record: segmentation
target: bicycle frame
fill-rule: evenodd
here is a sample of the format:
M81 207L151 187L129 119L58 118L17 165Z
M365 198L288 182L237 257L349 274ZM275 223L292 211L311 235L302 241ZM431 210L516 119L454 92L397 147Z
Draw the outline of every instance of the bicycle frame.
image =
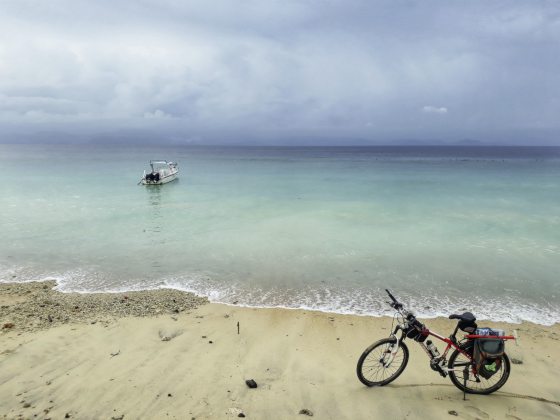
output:
M425 333L427 337L428 336L432 336L446 343L446 348L439 357L440 359L445 360L450 349L452 348L456 349L464 355L470 360L472 360L472 356L470 355L461 348L458 343L447 337L445 337L437 333L437 332L426 329ZM390 360L385 361L387 365L391 363L398 349L399 342L403 341L405 336L404 332L406 328L406 321L402 324L398 324L395 329L391 335L395 336L400 329L402 331L401 338L397 337L397 341L394 347L396 349L391 354ZM427 348L423 342L418 342L418 343L428 356L430 360L434 359L434 358ZM450 369L444 368L448 371Z
M459 345L451 339L443 336L435 332L428 329L428 336L432 336L446 343L447 345L440 357L445 358L452 347L456 349L466 356L471 360L471 356L467 352L463 351ZM425 344L423 343L419 343L431 359L433 359Z

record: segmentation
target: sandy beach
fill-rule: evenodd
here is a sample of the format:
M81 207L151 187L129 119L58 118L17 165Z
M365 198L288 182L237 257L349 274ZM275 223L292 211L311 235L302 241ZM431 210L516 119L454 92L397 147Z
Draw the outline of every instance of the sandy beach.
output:
M63 294L52 290L53 282L0 285L0 415L6 418L147 419L166 418L189 419L215 419L244 417L258 419L303 419L312 416L319 419L423 419L427 418L498 419L560 418L560 391L557 373L560 369L560 329L557 324L550 327L526 323L518 325L483 322L479 324L518 331L520 345L508 344L507 353L523 363L513 365L510 379L501 390L489 396L464 395L449 382L431 370L426 356L415 343L409 342L411 357L407 369L396 381L385 387L367 388L358 381L355 371L357 359L369 344L388 335L391 319L332 314L299 310L245 308L210 303L193 295L170 290L96 295ZM448 335L455 324L444 318L425 320L431 329ZM253 378L259 386L251 390L244 382Z

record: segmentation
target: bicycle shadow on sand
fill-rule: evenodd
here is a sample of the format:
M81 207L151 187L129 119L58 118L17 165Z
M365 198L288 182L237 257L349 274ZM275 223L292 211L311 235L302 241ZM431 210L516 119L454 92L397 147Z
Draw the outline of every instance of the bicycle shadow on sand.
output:
M362 389L363 394L377 391L390 391L393 397L395 392L403 391L402 400L407 399L412 406L416 398L421 397L419 404L425 404L427 395L425 393L412 395L405 390L412 388L442 388L442 390L449 389L453 392L434 392L433 400L444 401L457 406L447 411L448 415L466 419L483 419L504 418L513 420L517 419L534 418L540 414L552 418L560 418L560 401L553 400L532 395L515 393L504 391L497 391L490 396L467 394L464 401L462 392L457 393L454 384L436 383L425 383L423 384L389 384L382 387ZM540 410L535 410L526 405L520 406L512 405L516 400L524 400L544 405ZM406 418L416 416L420 418L424 417L420 410L405 415ZM501 413L497 418L495 410L501 408Z

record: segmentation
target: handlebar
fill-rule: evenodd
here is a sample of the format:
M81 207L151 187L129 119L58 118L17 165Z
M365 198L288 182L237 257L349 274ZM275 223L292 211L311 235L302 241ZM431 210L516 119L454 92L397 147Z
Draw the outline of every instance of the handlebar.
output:
M395 309L406 321L410 327L412 326L419 330L423 330L424 326L421 322L417 320L415 315L412 312L405 310L403 304L398 301L397 300L388 289L384 289L392 301L392 303L389 303L391 307Z
M391 293L388 289L385 289L385 290L389 296L393 301L394 303L398 303L394 296Z
M385 290L393 302L391 305L394 308L398 310L403 308L403 305L396 300L396 299L387 288Z

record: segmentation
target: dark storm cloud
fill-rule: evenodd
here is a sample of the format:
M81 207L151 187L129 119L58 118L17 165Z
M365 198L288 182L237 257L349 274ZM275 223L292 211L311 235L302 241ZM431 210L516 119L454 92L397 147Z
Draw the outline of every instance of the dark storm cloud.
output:
M491 143L559 144L560 78L560 5L551 1L456 2L432 1L122 1L0 1L0 117L2 140L47 132L65 132L84 138L112 133L158 132L161 138L196 142L243 141L254 142L301 141L386 143L407 141L452 142L471 137Z

